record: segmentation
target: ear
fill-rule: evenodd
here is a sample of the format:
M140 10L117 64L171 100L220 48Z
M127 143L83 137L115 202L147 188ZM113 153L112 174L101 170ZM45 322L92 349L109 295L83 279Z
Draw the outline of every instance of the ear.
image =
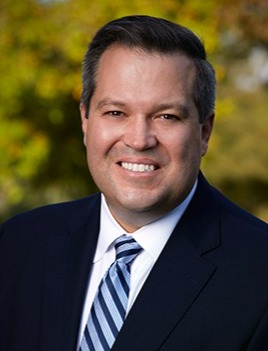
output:
M83 134L83 140L85 147L86 145L86 137L88 126L88 119L86 111L86 109L83 103L80 103L79 109L80 109L81 122L81 126Z
M214 113L212 114L206 118L201 127L202 129L202 156L204 156L206 154L208 147L209 140L213 129L214 117L215 116Z

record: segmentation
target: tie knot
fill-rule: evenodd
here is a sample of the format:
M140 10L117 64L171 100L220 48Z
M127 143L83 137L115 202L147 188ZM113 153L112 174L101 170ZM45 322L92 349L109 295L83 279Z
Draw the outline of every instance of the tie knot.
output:
M121 236L115 240L115 245L114 245L116 252L116 260L118 260L124 258L124 263L128 263L132 261L139 254L142 249L140 245L137 243L133 237L125 235Z

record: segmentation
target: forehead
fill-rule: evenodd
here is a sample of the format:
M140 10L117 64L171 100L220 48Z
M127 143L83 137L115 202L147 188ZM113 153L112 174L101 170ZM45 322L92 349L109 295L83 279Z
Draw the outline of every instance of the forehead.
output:
M140 48L136 47L131 48L117 45L113 45L107 49L100 58L96 74L97 82L101 79L104 81L113 78L117 77L118 79L123 78L135 79L137 77L141 80L141 84L145 84L156 78L160 81L160 77L167 80L171 83L177 82L191 84L194 80L196 71L195 64L193 59L180 52L166 54L155 52L151 52L145 51Z
M175 63L176 59L180 61L183 60L193 67L195 66L193 59L186 54L178 50L171 53L165 53L154 50L150 51L137 46L126 46L118 44L113 44L104 51L100 57L99 62L99 66L104 62L107 56L110 58L116 56L114 57L119 57L123 56L125 59L134 55L137 57L150 57L151 59L155 58L170 59L175 59L174 61Z

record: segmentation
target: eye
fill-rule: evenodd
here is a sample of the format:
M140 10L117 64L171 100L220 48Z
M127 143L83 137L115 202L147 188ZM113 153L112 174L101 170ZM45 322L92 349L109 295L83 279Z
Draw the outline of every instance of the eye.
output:
M161 119L175 121L179 120L179 117L175 115L171 114L164 114L160 116Z
M110 111L106 112L106 114L114 117L119 117L123 116L123 112L115 110L116 111Z

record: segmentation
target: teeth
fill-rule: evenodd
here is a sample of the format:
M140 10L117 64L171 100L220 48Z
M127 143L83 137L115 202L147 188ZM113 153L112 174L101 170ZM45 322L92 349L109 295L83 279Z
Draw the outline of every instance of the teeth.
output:
M139 164L123 162L121 164L122 168L123 168L130 171L137 172L151 172L155 170L155 166L153 165Z

